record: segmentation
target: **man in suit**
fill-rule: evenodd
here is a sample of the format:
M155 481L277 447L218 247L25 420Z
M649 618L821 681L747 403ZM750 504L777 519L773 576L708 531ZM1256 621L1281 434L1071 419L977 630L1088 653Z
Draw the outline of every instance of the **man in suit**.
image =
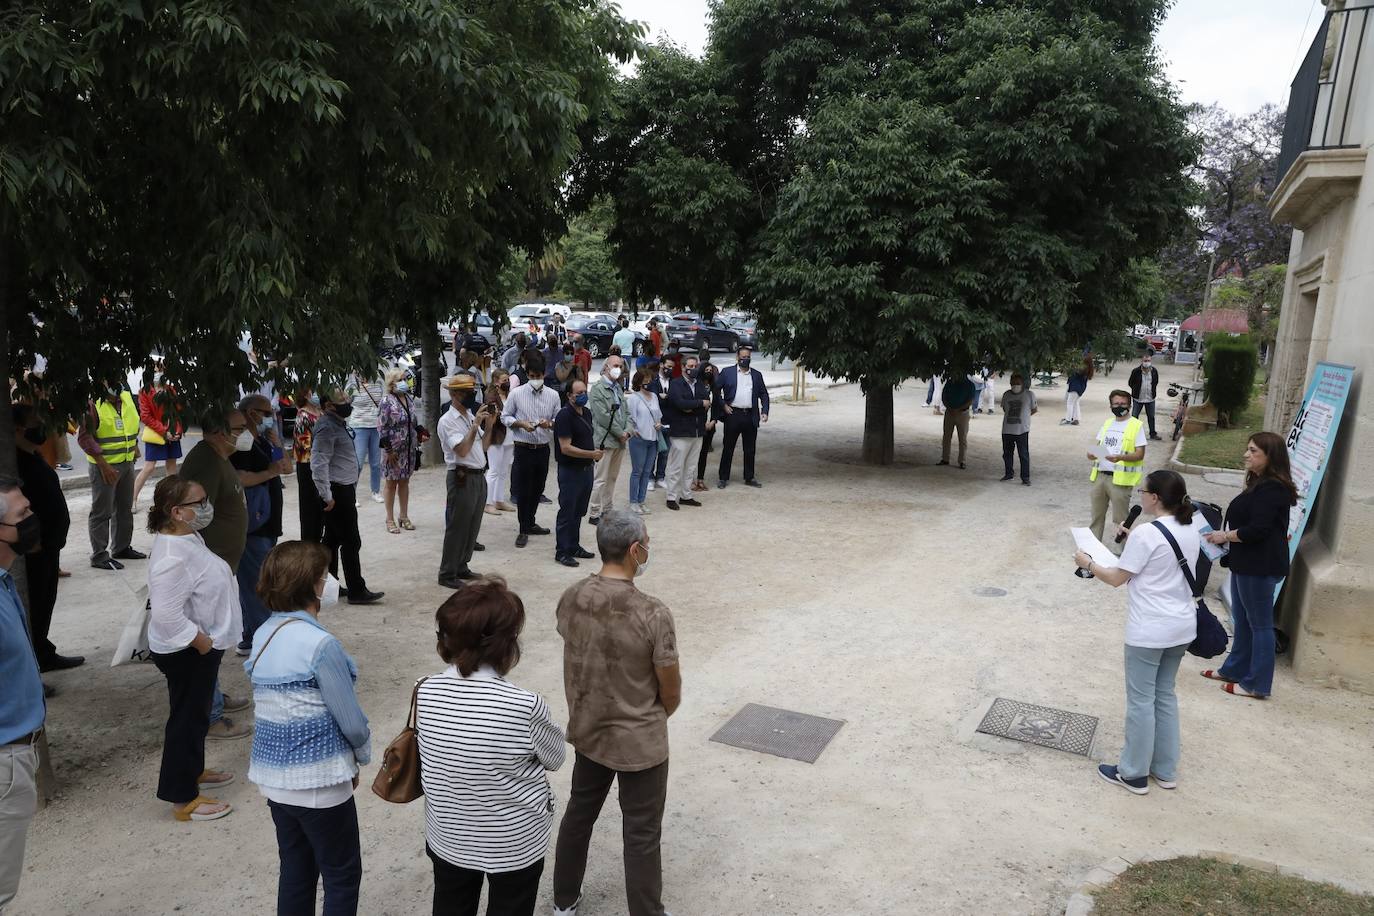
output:
M666 473L666 507L675 511L682 505L693 506L702 505L692 495L691 488L707 417L711 402L711 393L705 382L698 377L698 359L694 355L683 358L682 376L671 380L663 410L663 420L670 443Z
M737 441L743 437L744 465L743 469L746 486L762 487L755 475L755 458L757 434L760 423L767 423L771 402L761 372L750 368L752 350L742 345L737 351L737 364L720 371L718 378L718 388L724 420L724 435L719 468L718 488L724 489L729 482L733 457Z

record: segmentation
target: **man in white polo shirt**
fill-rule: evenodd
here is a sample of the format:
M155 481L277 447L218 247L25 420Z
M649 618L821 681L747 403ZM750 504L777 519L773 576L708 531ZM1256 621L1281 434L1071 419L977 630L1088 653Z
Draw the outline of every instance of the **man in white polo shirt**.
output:
M474 578L469 563L476 546L486 500L485 457L496 418L496 408L488 403L478 409L475 379L467 372L459 372L444 381L451 399L451 409L441 416L437 428L447 468L446 522L438 584L454 589L461 588L464 580Z

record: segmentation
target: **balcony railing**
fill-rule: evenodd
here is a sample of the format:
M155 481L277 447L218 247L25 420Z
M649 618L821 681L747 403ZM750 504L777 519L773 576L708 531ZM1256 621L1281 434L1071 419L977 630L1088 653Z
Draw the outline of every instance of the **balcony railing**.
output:
M1361 146L1364 130L1362 108L1351 104L1362 90L1358 79L1363 79L1367 93L1374 84L1374 61L1364 60L1367 43L1374 44L1374 4L1327 11L1312 45L1292 83L1282 146L1277 165L1280 181L1302 152L1309 150L1351 148Z

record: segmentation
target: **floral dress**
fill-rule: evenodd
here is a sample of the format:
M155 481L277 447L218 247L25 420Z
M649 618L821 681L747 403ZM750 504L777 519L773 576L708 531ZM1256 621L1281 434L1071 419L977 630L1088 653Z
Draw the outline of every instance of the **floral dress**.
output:
M385 397L380 406L378 429L385 452L383 464L384 477L389 480L408 480L413 474L414 456L417 445L417 434L412 402L409 396L392 393Z

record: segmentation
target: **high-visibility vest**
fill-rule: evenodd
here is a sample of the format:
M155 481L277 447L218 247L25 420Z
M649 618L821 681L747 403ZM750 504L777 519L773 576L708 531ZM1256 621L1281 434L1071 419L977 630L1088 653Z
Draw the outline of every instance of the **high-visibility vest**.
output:
M1126 461L1118 463L1113 479L1113 484L1121 486L1134 486L1142 480L1144 460L1136 462ZM1129 454L1135 451L1137 439L1143 431L1143 424L1139 418L1133 417L1127 421L1120 453ZM1108 429L1116 420L1110 419L1103 424L1097 440L1102 441L1105 437ZM1098 478L1099 465L1095 463L1090 476L1091 482Z
M94 404L99 423L93 434L102 451L105 461L113 465L133 462L136 458L140 418L135 401L127 390L120 393L120 405L116 407L103 397ZM88 454L87 461L95 465L96 459Z

